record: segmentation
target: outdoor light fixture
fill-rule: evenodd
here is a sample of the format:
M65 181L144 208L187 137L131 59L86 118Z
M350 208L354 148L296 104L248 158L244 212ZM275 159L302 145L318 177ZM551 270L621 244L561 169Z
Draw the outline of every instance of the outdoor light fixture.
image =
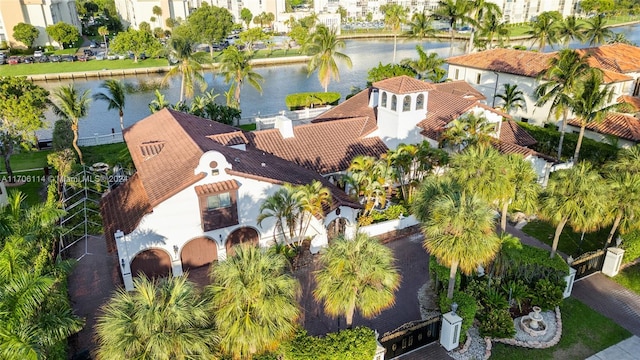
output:
M121 266L123 270L125 267L125 261L122 257L121 262Z
M342 213L341 212L340 208L337 208L336 211L335 210L337 216L338 216Z
M179 248L177 245L173 245L173 246L174 253L177 257Z
M222 234L219 234L219 238L222 243Z

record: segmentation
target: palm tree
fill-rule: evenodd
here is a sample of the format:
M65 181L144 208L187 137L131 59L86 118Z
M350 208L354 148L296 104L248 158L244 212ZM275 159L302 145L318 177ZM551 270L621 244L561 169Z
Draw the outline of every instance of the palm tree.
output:
M118 109L120 121L121 131L124 127L123 119L126 96L126 89L124 84L120 81L111 79L105 81L99 86L107 91L105 93L101 92L93 95L93 99L107 102L108 106L108 110Z
M533 40L531 48L537 43L539 44L539 51L543 51L547 43L553 47L553 44L557 42L557 37L558 29L562 20L555 12L542 12L532 24L532 29L525 34L532 36Z
M500 249L501 241L494 231L495 227L493 216L490 207L476 196L467 195L463 192L455 192L435 197L432 201L430 213L426 221L422 225L422 230L425 235L424 248L437 259L439 263L450 268L450 272L447 295L450 300L453 296L456 274L459 268L464 274L470 274L476 270L479 265L487 263L492 260Z
M477 26L484 23L485 19L493 19L493 21L497 20L502 18L502 12L500 8L497 4L490 2L486 0L473 0L470 9L470 17L473 21L471 23L472 25ZM474 40L475 30L472 30L470 36L467 48L467 53L469 53L473 50L474 44Z
M160 25L162 22L162 13L163 15L162 8L159 6L154 6L152 9L152 13L157 17L158 21L158 27L160 27Z
M451 122L442 135L442 139L443 143L450 146L457 147L459 151L469 145L481 143L488 143L491 138L491 134L496 134L496 124L489 122L487 118L483 115L477 115L473 113L468 113Z
M296 329L296 322L300 314L296 299L300 292L298 281L293 277L284 273L288 263L283 255L271 253L257 247L244 244L237 247L234 256L223 262L214 263L210 273L212 283L206 287L217 329L220 334L220 350L236 359L249 359L252 355L277 348L280 342L292 336Z
M393 58L392 63L395 63L396 59L397 37L398 32L401 30L402 26L407 20L407 13L408 9L399 4L390 3L380 6L380 10L384 15L384 19L385 25L391 29L394 35L394 47Z
M509 40L510 32L508 28L506 23L502 21L502 17L495 14L491 13L487 16L485 16L483 20L480 24L480 35L486 38L488 47L492 48L493 41L497 36L498 43L500 47L504 46L504 42Z
M584 22L580 21L574 16L567 16L561 24L558 29L558 40L563 41L565 48L571 40L577 40L581 42L585 40L586 27Z
M550 257L555 257L559 239L565 225L569 224L575 232L588 232L596 230L605 224L606 217L604 205L607 199L606 187L601 176L592 167L589 162L582 162L567 170L557 171L551 178L541 198L541 216L556 226Z
M166 85L167 80L174 76L181 75L180 102L184 101L185 97L191 98L194 94L196 84L200 84L200 90L204 91L208 85L202 74L202 65L205 61L205 53L193 53L192 49L195 43L188 39L175 36L171 38L169 45L170 56L178 60L178 63L170 69L161 82Z
M336 60L343 61L350 69L352 66L351 58L338 50L345 48L345 42L337 37L336 28L330 28L322 25L317 27L315 33L312 34L309 43L306 44L305 51L311 58L308 64L307 68L309 76L314 71L318 70L318 80L326 93L329 84L332 78L338 82L340 79L339 71Z
M350 191L352 195L359 199L361 196L365 207L362 215L367 216L379 205L384 207L387 199L387 194L386 190L391 184L392 174L392 170L387 159L377 159L373 157L359 155L353 159L347 171L347 175L345 179L350 187Z
M164 94L160 93L160 91L156 89L155 92L155 98L149 105L149 109L152 114L164 108L170 107L170 103L165 98Z
M273 194L267 197L260 206L260 213L257 218L257 222L258 226L262 226L263 221L270 218L275 218L274 235L274 242L278 244L277 235L282 234L285 244L290 244L296 236L297 232L301 227L299 226L302 213L296 194L298 190L290 184L285 184Z
M108 43L106 37L109 33L109 31L107 27L105 26L100 26L98 29L98 31L99 35L103 37L103 40L105 44L105 54L109 55L108 48Z
M313 292L314 296L319 302L323 302L325 312L332 317L345 316L347 328L351 328L353 323L353 316L357 310L364 318L373 318L395 303L395 291L399 288L401 277L398 271L394 266L395 259L391 250L363 233L357 233L354 239L350 240L341 236L334 240L330 246L321 252L320 259L321 269L315 273L316 287Z
M418 53L419 57L417 60L411 59L403 59L400 64L407 66L417 73L419 79L424 79L428 78L437 71L436 69L440 68L445 64L445 60L439 57L437 53L433 52L429 54L427 54L423 47L419 45L416 45L416 50Z
M607 86L603 86L602 71L595 68L591 68L586 79L578 86L573 95L574 101L572 108L573 112L580 123L580 131L574 154L573 160L578 162L580 150L586 126L592 123L598 123L604 120L609 112L626 108L626 104L622 103L617 103L606 105L610 100L614 93L614 89Z
M409 38L420 39L420 40L429 37L435 37L436 31L432 25L432 20L431 16L424 11L420 13L414 13L411 19L411 22L408 23L409 29L406 33L409 37Z
M608 38L607 44L614 44L618 43L630 45L634 45L635 46L633 42L627 38L625 34L623 33L614 33L613 35Z
M586 29L586 38L589 39L589 44L591 45L602 44L615 35L606 25L605 16L595 16L587 20Z
M321 182L314 180L311 184L301 185L297 187L294 195L302 212L301 227L301 235L306 235L311 222L312 218L323 219L325 214L324 212L324 208L330 206L332 202L332 196L328 188L324 187ZM300 235L299 244L300 246L303 239Z
M473 21L468 15L470 12L473 2L465 0L440 0L438 6L434 12L434 14L448 21L450 29L450 46L449 57L453 56L453 43L458 22L469 23Z
M217 338L208 309L209 305L208 301L200 295L195 285L185 277L167 277L156 282L143 277L134 278L135 291L131 292L119 289L103 308L103 315L98 318L96 327L98 343L98 359L180 359L213 358Z
M538 79L545 80L535 90L535 94L537 98L536 106L542 106L551 100L551 106L549 117L555 113L556 120L562 113L562 119L561 134L558 147L558 159L561 159L561 155L568 114L573 102L572 94L576 86L584 77L590 68L587 61L588 55L581 56L576 51L568 49L563 49L558 54L558 56L551 58L549 66L546 70L539 75Z
M90 101L90 90L85 90L81 95L72 83L71 85L62 86L54 91L54 100L53 110L55 114L70 122L73 133L73 139L72 144L78 155L81 164L85 164L84 163L81 151L77 144L78 140L79 120L86 116Z
M500 107L505 113L510 114L514 110L521 110L527 111L526 101L524 97L524 93L518 89L518 84L511 84L505 83L504 85L503 83L504 91L505 92L495 95L495 97L501 99L503 103Z
M614 171L627 171L634 174L640 174L640 145L636 145L629 148L623 149L618 152L617 159L609 164L608 165L609 168Z
M234 101L233 105L240 109L240 98L242 86L246 82L255 88L258 92L262 93L262 88L260 82L264 81L261 75L253 71L251 63L251 57L249 54L239 51L238 48L232 45L226 48L222 53L220 63L221 63L220 74L224 76L226 84L230 83L234 90Z
M612 214L614 218L613 224L603 248L606 249L612 241L616 231L623 235L640 228L640 224L634 216L640 213L640 174L631 171L619 170L610 165L605 173L605 177L606 185L609 191L608 198Z

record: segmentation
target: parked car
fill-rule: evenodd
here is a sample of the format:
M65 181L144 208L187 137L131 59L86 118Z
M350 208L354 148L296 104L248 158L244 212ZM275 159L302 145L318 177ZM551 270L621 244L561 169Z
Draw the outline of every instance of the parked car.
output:
M66 55L61 58L61 61L70 62L76 61L77 59L77 57L72 55Z
M77 60L82 62L86 62L88 59L88 57L84 55L81 55L77 57Z
M103 52L98 52L95 56L95 60L104 60L105 58L105 53Z
M28 56L23 58L22 62L26 64L31 64L35 62L36 61L34 57L30 56Z
M38 58L43 56L43 51L39 50L38 50L34 52L33 56L34 58Z
M49 61L49 57L46 55L44 55L36 59L37 62L44 63Z
M97 42L92 41L89 46L91 48L96 48L99 46L95 43Z
M8 64L13 65L19 64L21 59L17 56L10 56L8 60Z
M88 57L90 56L94 56L94 52L92 50L88 49L84 49L83 51L84 55Z
M54 62L59 62L61 61L61 57L58 55L52 55L49 57L49 61Z
M0 65L2 65L6 64L7 61L6 60L4 57L0 57Z

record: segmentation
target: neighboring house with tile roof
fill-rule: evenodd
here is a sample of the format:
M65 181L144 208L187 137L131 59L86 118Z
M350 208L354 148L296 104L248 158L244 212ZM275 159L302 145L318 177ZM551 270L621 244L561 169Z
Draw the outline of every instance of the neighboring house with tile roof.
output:
M526 104L526 110L519 110L512 115L539 125L549 122L556 124L562 119L549 118L550 102L540 108L535 106L536 99L534 95L535 88L541 83L536 79L549 66L549 62L557 53L543 53L531 51L508 49L492 49L476 53L458 56L447 59L449 65L448 78L454 80L463 80L470 83L487 98L487 104L494 107L498 107L502 104L500 99L495 99L495 95L504 92L503 84L517 84L519 90L523 91ZM603 71L605 83L614 89L613 95L609 102L613 104L621 95L628 95L635 96L640 95L640 48L635 46L617 43L593 48L578 49L579 54L590 54L589 65L599 68Z
M480 102L483 96L462 81L449 84L432 84L404 76L381 81L314 119L312 123L294 127L287 117L277 117L275 129L245 132L233 127L165 108L124 130L124 137L137 171L127 182L105 195L101 205L106 240L110 251L118 251L125 287L131 290L134 276L141 273L153 276L175 275L224 259L232 253L234 245L247 242L267 247L282 235L275 232L275 219L266 219L260 227L256 222L262 201L286 184L308 184L315 180L322 182L332 193L332 205L325 208L325 219L314 218L306 235L312 237L311 248L313 252L328 244L330 232L336 229L348 236L355 233L357 215L361 206L329 180L331 175L346 172L353 158L359 155L378 157L402 143L420 143L426 141L437 147L442 133L457 118L467 113L482 114L495 123L494 146L506 153L518 153L530 160L543 179L550 160L528 148L536 141L513 121L501 121L507 115Z
M614 113L608 113L606 117L603 121L590 123L585 128L585 132L584 137L598 141L608 143L614 142L618 147L625 148L632 147L640 143L640 119L630 114ZM567 131L576 133L580 133L580 122L575 118L568 121Z

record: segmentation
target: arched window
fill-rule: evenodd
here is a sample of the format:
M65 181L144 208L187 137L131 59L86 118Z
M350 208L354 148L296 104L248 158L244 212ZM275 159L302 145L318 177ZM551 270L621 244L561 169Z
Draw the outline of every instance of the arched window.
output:
M392 111L396 111L397 109L397 99L396 95L392 95L391 102L391 109Z
M382 107L386 107L387 105L387 93L385 92L382 93L381 105Z
M416 110L424 109L424 96L423 94L419 94L417 97L416 102Z
M408 95L406 95L403 100L403 112L410 111L411 99L412 98Z

